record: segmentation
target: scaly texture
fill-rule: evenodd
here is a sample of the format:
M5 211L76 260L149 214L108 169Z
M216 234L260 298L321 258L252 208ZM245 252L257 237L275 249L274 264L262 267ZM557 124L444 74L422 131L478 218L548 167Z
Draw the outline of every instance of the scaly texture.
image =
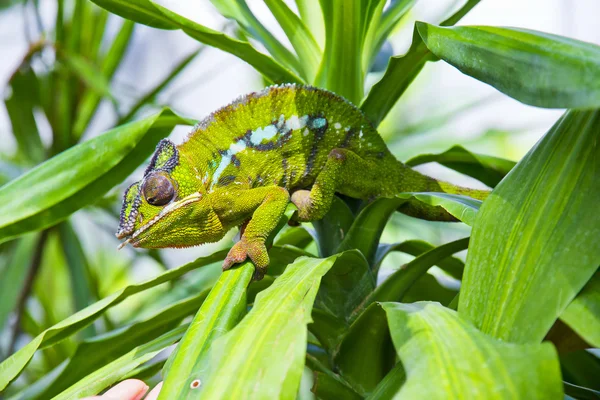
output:
M240 241L234 245L224 263L225 269L250 257L257 268L257 278L263 274L269 262L265 244L266 238L275 227L290 200L299 208L295 220L308 221L321 219L329 209L335 192L366 200L378 197L391 197L402 192L430 191L465 194L482 200L488 192L460 188L420 174L395 159L376 130L359 109L344 99L328 91L307 86L285 85L270 87L260 92L249 94L218 110L197 125L183 144L176 146L168 140L161 141L143 179L130 187L125 195L118 235L136 247L156 248L165 247L186 247L219 240L232 227L241 225L243 233ZM411 201L399 211L421 218L451 221L452 217L442 209Z

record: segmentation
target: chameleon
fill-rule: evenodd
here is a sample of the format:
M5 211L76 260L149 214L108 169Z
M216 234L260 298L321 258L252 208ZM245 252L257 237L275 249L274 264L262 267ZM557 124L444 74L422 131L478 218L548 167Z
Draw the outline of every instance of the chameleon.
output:
M189 247L220 240L231 228L240 227L241 239L233 245L223 263L224 270L249 258L255 266L255 279L261 279L270 263L265 242L278 223L290 201L298 208L292 219L298 223L322 219L330 208L335 193L359 199L370 200L380 197L392 197L403 192L442 192L465 195L482 200L488 195L487 191L464 188L440 181L415 171L395 158L380 135L361 110L342 97L326 90L310 86L286 84L271 87L243 96L200 121L181 144L177 145L167 139L160 141L140 181L132 184L125 192L116 237L137 248ZM398 210L422 219L449 221L456 220L440 207L429 206L417 201L410 201Z

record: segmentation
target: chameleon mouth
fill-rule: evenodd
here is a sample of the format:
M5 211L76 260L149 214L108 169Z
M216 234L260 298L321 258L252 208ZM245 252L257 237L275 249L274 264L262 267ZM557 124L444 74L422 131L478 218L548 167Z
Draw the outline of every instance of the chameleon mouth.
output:
M118 239L125 239L118 247L119 250L129 244L130 244L134 247L138 247L143 237L140 236L163 218L175 211L189 204L200 201L202 197L200 193L196 192L177 202L171 203L161 210L160 213L138 229L131 233L125 232L120 232L117 236Z

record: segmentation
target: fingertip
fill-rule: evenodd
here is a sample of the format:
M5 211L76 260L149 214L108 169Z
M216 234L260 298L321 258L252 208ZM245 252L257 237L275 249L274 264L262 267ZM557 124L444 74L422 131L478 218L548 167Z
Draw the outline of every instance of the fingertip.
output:
M139 400L142 398L149 388L143 381L135 379L128 379L121 382L106 392L101 398L112 398L122 400Z
M147 396L145 400L157 400L161 389L163 384L163 382L158 383Z

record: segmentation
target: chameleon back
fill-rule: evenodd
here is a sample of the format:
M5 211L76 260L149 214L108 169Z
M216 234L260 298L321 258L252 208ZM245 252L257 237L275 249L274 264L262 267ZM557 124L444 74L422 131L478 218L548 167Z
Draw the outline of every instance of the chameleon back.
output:
M244 96L215 112L198 124L179 148L201 172L204 184L209 192L232 185L239 189L276 185L291 190L310 186L326 162L328 154L335 148L347 148L366 160L391 161L396 162L395 158L390 154L382 139L360 110L341 97L328 91L308 86L284 85L269 87L262 91Z

